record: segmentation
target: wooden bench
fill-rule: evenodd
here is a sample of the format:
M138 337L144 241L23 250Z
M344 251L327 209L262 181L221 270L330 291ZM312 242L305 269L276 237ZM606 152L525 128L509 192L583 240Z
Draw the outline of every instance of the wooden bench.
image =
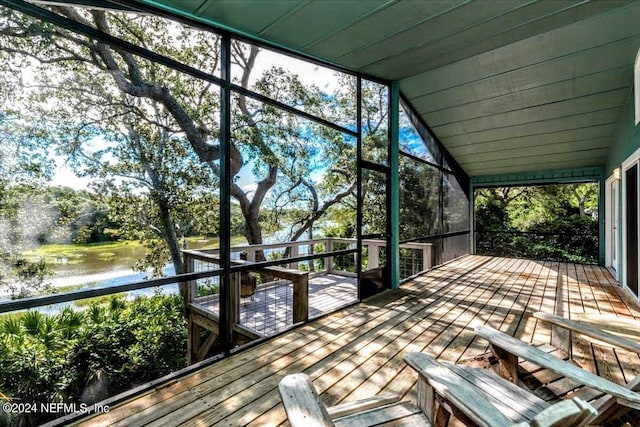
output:
M610 406L615 403L616 411L610 409L601 405L596 406L599 416L596 421L602 421L611 417L615 411L617 417L621 414L616 410L621 407L628 409L640 410L640 393L636 393L628 388L586 371L571 363L557 358L529 344L487 326L479 326L474 329L477 335L489 341L491 349L500 362L501 367L500 371L501 375L515 383L519 382L517 366L520 358L557 373L578 383L600 391L608 395L608 398L604 401Z
M429 355L420 353L409 353L404 360L418 372L417 406L409 402L403 402L391 395L385 395L328 408L323 405L309 378L304 374L287 375L280 383L279 390L291 427L338 426L368 426L385 424L397 426L446 426L452 413L466 424L490 427L524 427L528 426L547 427L576 427L585 425L597 415L595 409L578 398L551 405L494 374L483 370L439 362Z

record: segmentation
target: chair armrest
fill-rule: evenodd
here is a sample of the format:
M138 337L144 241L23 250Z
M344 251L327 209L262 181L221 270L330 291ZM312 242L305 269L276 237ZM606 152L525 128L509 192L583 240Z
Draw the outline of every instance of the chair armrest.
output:
M567 426L576 427L581 427L589 424L589 422L596 418L598 413L591 405L577 397L572 399L559 402L549 407L534 417L530 424L526 423L520 423L512 427L527 427L531 426L544 427L563 427Z
M421 378L425 381L434 389L436 393L444 398L479 426L496 427L509 426L513 424L482 396L449 368L438 362L435 358L423 353L409 353L404 358L407 364L417 371Z
M291 427L335 427L323 403L320 401L317 393L309 378L306 374L299 373L285 376L280 382L278 388Z
M529 344L504 333L487 326L482 325L475 328L475 334L489 341L492 347L496 347L511 355L513 355L550 370L581 384L636 404L640 404L640 393L636 393L620 385L598 376L575 365L553 356Z
M552 324L566 329L573 332L593 338L618 348L623 349L640 354L640 345L636 342L578 321L574 321L552 314L541 312L537 312L532 315L536 318Z

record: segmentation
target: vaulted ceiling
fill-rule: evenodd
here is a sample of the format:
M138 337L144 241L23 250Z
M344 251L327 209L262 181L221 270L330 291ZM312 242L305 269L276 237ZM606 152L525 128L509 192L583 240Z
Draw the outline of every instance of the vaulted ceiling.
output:
M603 165L633 84L633 65L640 43L640 2L624 0L589 1L567 0L522 1L506 0L305 0L135 0L270 42L357 71L382 78L399 81L401 90L469 176Z

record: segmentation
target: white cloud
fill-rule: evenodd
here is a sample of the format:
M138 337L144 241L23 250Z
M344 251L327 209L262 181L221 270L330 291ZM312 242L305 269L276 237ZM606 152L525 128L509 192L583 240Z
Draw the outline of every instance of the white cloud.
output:
M251 85L263 75L265 71L274 66L280 66L297 76L303 84L309 86L314 85L318 87L326 93L331 93L338 89L339 79L334 70L301 60L279 53L266 49L261 49L251 74L249 84ZM237 76L242 72L238 66L234 65L232 75Z
M75 190L87 190L89 185L93 180L92 178L84 177L79 177L60 159L58 159L57 164L53 178L51 182L51 186L60 186L69 187Z
M255 192L255 191L257 188L257 183L247 183L243 185L241 185L242 190L246 193L249 194Z

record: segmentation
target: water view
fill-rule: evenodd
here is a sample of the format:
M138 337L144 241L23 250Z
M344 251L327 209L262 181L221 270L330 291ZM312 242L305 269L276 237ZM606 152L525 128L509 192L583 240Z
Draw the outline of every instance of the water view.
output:
M52 275L45 281L58 293L98 287L111 287L148 279L152 276L151 271L141 272L134 269L135 263L145 255L146 249L141 245L134 242L113 242L103 244L85 245L44 245L34 250L25 253L27 258L38 259L44 257L47 267L52 271ZM127 293L129 298L145 295L152 295L160 291L164 294L178 293L177 284L159 287L138 290ZM188 239L187 248L192 249L218 246L218 238L204 238L200 239ZM63 308L70 305L78 306L74 303L63 303L38 308L41 312L49 314L57 313ZM174 275L175 271L172 263L167 263L161 271L164 276ZM11 299L8 289L3 289L0 293L0 301L6 301Z

